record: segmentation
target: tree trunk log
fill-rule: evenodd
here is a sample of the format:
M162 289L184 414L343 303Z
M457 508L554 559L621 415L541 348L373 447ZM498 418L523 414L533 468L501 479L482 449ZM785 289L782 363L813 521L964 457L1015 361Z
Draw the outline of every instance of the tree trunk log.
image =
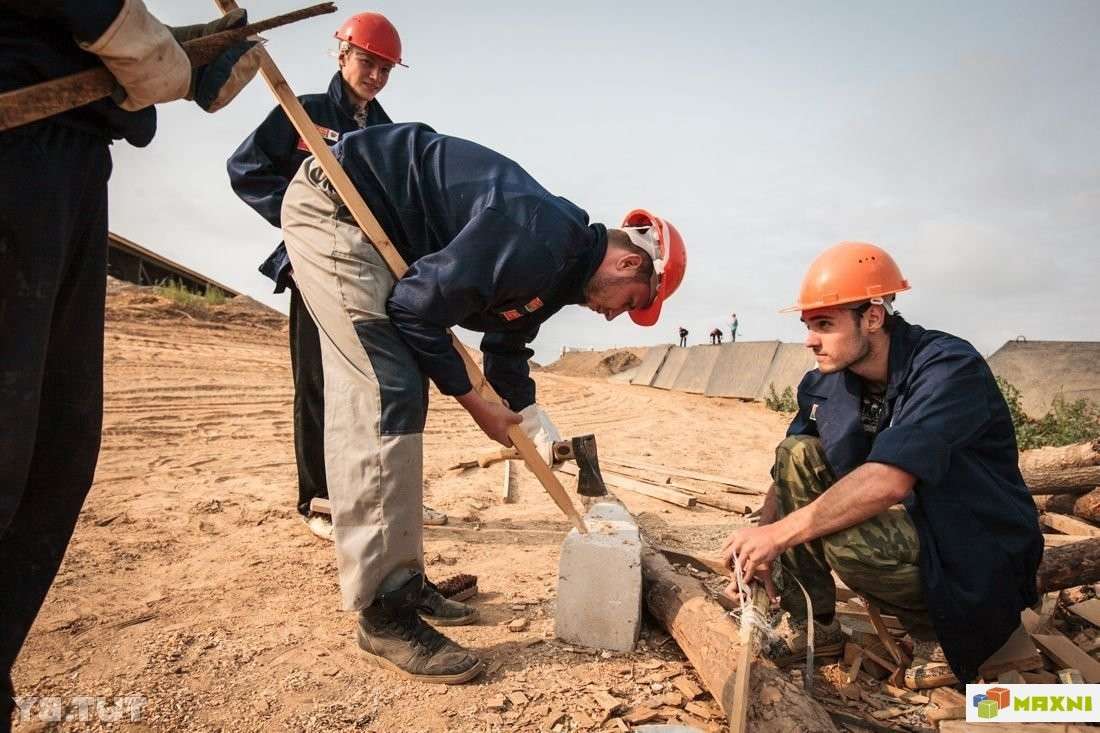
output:
M1077 516L1090 521L1096 522L1100 522L1100 486L1089 493L1077 499L1073 505L1072 511Z
M1019 465L1025 482L1033 494L1087 493L1100 484L1100 438L1068 446L1036 449L1020 452Z
M1037 584L1040 594L1100 581L1100 538L1091 538L1059 547L1047 548L1037 573Z
M1078 496L1071 494L1033 494L1033 498L1036 506L1040 511L1067 514L1073 513L1075 501L1077 501Z
M705 685L728 717L735 711L731 710L735 687L735 663L740 648L739 629L716 602L710 599L699 581L676 572L666 558L647 545L643 551L643 572L646 583L645 596L647 606L653 615L670 633L690 660ZM749 729L755 733L835 733L837 729L826 711L799 687L793 684L769 661L758 657L752 664L750 707L748 713Z

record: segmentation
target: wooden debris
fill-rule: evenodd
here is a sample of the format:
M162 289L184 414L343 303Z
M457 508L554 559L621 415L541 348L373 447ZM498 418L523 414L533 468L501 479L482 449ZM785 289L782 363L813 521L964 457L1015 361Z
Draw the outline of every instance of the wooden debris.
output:
M1069 606L1068 610L1080 617L1088 621L1095 626L1100 626L1100 599L1094 598L1083 602L1074 604Z
M749 486L744 483L719 475L682 469L678 469L630 460L616 460L603 460L605 463L643 470L663 475L685 478L724 485L734 489L733 493L742 493L763 495L767 493L767 488Z
M1053 547L1059 547L1090 539L1088 535L1072 535L1047 533L1043 534L1044 546L1048 548Z
M1037 574L1037 589L1042 593L1100 581L1100 537L1092 537L1086 540L1058 547L1051 547L1045 552Z
M557 709L553 709L543 720L541 727L541 729L544 733L548 733L553 730L556 725L565 717L564 711Z
M672 489L660 487L640 480L604 471L603 477L606 484L612 486L648 496L685 508L692 508L696 502L696 497ZM567 475L576 476L577 469L566 464L556 470Z
M653 616L668 631L691 662L702 681L727 716L734 712L730 706L734 677L730 664L740 649L739 630L717 603L710 599L700 580L677 573L666 558L647 545L642 556L646 605ZM787 723L791 720L799 721L800 729L806 733L835 733L836 727L824 709L800 688L792 684L768 659L754 660L751 676L753 693L749 715L754 733L777 733L788 730ZM760 690L765 686L774 688L778 694L767 700Z
M897 687L888 684L883 686L883 691L889 696L911 705L922 705L930 702L930 697L904 688Z
M746 515L752 512L752 507L740 501L734 499L725 494L703 494L696 496L697 503L741 515Z
M1039 516L1041 523L1046 526L1068 535L1083 535L1093 537L1100 537L1100 528L1083 520L1065 515L1050 513L1045 513Z
M966 709L965 704L947 707L930 706L925 709L925 718L933 724L940 723L940 731L945 730L943 726L943 721L958 720L964 719L966 714Z
M530 702L528 697L521 691L514 691L506 694L508 701L515 707L519 707L526 706Z
M985 679L992 679L1005 672L1013 670L1018 671L1042 669L1043 661L1025 626L1021 624L1010 637L1008 641L980 666L979 672Z
M522 632L528 628L529 622L526 617L519 617L510 621L507 626L508 630L515 633Z
M665 692L658 698L658 702L662 705L678 708L684 706L685 702L684 697L681 692Z
M1099 487L1080 497L1074 502L1072 510L1074 514L1083 519L1094 522L1100 522L1100 487Z
M864 657L861 648L853 660L849 663L849 667L846 673L846 681L850 684L855 683L858 678ZM847 644L845 650L847 652Z
M688 701L694 700L702 696L704 691L688 677L684 676L673 678L672 684L683 696Z
M593 696L598 707L608 713L613 714L619 710L624 702L604 691L597 691Z
M899 716L910 712L909 708L897 707L893 707L885 709L874 711L870 713L872 717L878 720L883 720Z
M656 709L647 707L638 707L630 710L623 716L623 720L630 725L635 726L654 721L660 718L660 714Z
M1035 671L1022 671L1018 674L1023 678L1025 683L1032 684L1054 684L1058 682L1057 675L1045 670L1037 670Z
M1033 634L1032 638L1043 650L1050 657L1063 668L1079 669L1086 683L1100 683L1100 664L1063 635L1059 633L1045 634Z
M705 720L712 719L719 717L712 708L711 706L696 702L688 702L684 707L685 711L697 717Z
M485 701L485 705L489 710L502 711L506 708L507 704L506 698L502 695L496 694L488 697Z
M1083 676L1079 670L1071 668L1059 670L1056 674L1060 683L1065 684L1080 684L1084 683Z

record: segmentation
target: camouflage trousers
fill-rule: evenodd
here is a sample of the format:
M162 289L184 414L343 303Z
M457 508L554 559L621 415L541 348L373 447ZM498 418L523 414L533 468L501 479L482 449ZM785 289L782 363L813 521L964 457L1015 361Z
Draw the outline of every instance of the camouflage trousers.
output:
M915 639L935 639L924 598L919 569L919 539L914 525L903 507L892 508L858 525L792 548L783 553L775 567L775 577L782 607L798 620L806 617L805 597L793 577L799 580L810 597L815 618L828 617L835 611L836 589L831 570L849 587L864 596L884 613L896 615ZM813 502L836 481L818 438L792 435L778 445L773 471L779 519Z

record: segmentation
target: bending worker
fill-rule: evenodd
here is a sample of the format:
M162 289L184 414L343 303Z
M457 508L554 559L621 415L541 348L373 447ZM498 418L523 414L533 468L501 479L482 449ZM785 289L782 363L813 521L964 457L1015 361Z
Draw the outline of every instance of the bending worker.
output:
M644 211L630 212L622 230L589 223L588 214L565 199L551 195L516 163L475 143L438 134L420 123L372 127L346 135L333 151L410 269L397 283L379 254L353 220L316 161L308 158L291 182L282 209L283 232L297 284L321 334L326 398L326 458L343 607L358 612L358 643L375 665L426 682L461 683L479 674L482 662L420 619L416 612L423 583L421 512L423 440L430 377L443 394L456 397L488 437L509 446L508 427L519 423L548 452L552 424L536 402L535 385L529 374L530 343L542 322L568 304L582 304L610 320L626 312L639 324L652 325L683 277L686 256L681 238L672 225ZM487 379L512 408L488 402L477 394L446 330L455 325L486 333L481 343Z
M1037 601L1036 572L1044 550L1035 507L1020 474L1014 429L1006 403L986 362L966 340L908 323L894 310L895 295L910 288L891 256L872 244L845 242L823 252L808 269L797 302L818 367L803 378L798 390L798 411L776 453L772 484L758 526L733 532L722 549L726 559L762 579L789 614L772 656L782 663L806 656L807 610L797 577L811 597L818 652L838 648L843 639L834 616L836 593L830 570L886 613L897 615L914 641L914 665L906 672L906 686L920 688L975 680L981 664L1004 644L1019 625L1021 610Z
M156 133L156 104L186 97L211 113L228 103L255 73L259 62L254 42L239 43L206 66L194 69L179 42L246 23L244 11L236 11L208 25L169 29L150 14L140 0L90 0L69 3L0 1L0 93L105 65L120 85L119 102L105 99L0 134L0 377L0 731L9 731L14 702L10 671L60 565L92 481L100 447L108 213L107 184L112 164L109 148L113 140L124 139L136 147L145 147Z

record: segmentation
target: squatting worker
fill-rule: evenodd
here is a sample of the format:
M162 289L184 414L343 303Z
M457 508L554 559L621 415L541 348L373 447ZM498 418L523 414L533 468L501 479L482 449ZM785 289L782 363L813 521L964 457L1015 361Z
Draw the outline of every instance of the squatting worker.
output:
M954 336L907 323L893 308L895 295L910 288L891 256L875 245L848 241L825 251L813 262L803 281L797 306L808 331L805 343L814 353L818 366L804 377L797 392L798 412L777 452L772 484L758 526L733 532L723 550L728 562L735 554L743 571L753 571L771 587L771 570L776 569L781 606L788 612L780 643L770 651L780 662L805 656L807 611L796 577L811 597L818 650L843 642L835 615L835 587L829 570L883 611L897 615L914 641L914 664L906 673L906 686L917 688L975 680L980 665L1006 642L1019 625L1021 609L1037 601L1036 574L1043 548L1036 509L1021 477L1014 429L1006 403L986 362L968 342Z
M415 611L423 580L421 512L423 431L427 406L427 377L446 395L455 396L487 435L508 446L508 427L519 423L546 452L553 424L537 404L527 362L533 353L527 346L545 320L568 304L583 304L610 320L627 311L639 325L655 324L665 299L677 288L684 274L685 252L679 233L667 222L642 210L631 212L620 230L589 223L587 213L565 199L550 194L516 163L473 142L437 134L422 123L371 127L345 136L333 151L410 269L397 283L314 160L308 158L290 184L282 208L283 232L297 285L321 333L326 393L326 460L343 606L358 613L358 642L374 664L424 682L461 683L479 674L482 662L420 619ZM481 343L487 380L512 408L487 402L473 390L462 361L446 332L454 324L486 333Z
M210 112L225 106L252 77L258 67L258 50L253 42L240 43L206 66L193 69L179 41L246 23L244 11L237 11L208 25L169 29L149 13L140 0L87 0L69 3L0 1L0 93L105 65L120 85L119 102L105 99L0 134L0 448L0 731L9 730L13 707L12 666L57 572L93 478L100 442L107 237L107 183L111 169L111 140L124 139L138 148L149 144L156 130L155 104L186 97Z
M376 96L386 87L394 67L403 64L401 39L395 27L383 14L364 11L345 20L334 34L338 41L338 68L324 94L304 95L298 98L309 117L330 145L335 144L344 134L373 125L392 122ZM324 388L319 335L295 285L285 246L282 242L258 269L274 281L276 294L290 289L289 336L294 392L293 426L298 483L297 509L311 532L325 539L332 540L332 525L329 516L310 511L313 498L329 498L324 467ZM239 197L274 227L281 227L280 211L287 185L310 152L280 106L276 106L228 159L227 168L232 187Z

